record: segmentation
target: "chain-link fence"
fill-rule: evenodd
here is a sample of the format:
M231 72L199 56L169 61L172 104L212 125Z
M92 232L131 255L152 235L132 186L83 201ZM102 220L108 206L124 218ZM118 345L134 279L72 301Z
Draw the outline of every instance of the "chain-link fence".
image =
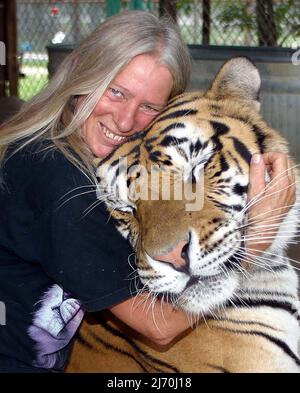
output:
M17 0L17 17L18 47L21 69L19 84L19 96L23 99L27 100L37 93L48 82L48 72L47 67L48 59L46 46L50 44L75 44L79 42L92 31L109 16L124 9L142 9L157 13L158 5L158 0L96 0L92 1L82 0L64 0L60 1L42 0Z
M177 21L185 41L189 44L255 46L281 46L290 47L300 45L300 0L179 0L171 2L176 6ZM19 96L26 100L36 94L48 81L48 73L47 68L48 58L46 48L47 44L76 44L87 35L108 16L125 9L143 9L159 14L159 0L63 0L59 1L47 0L17 0L17 15L18 49L21 67L21 76L19 82Z
M183 36L185 40L188 44L204 44L217 45L291 47L300 43L300 0L201 0L177 0L178 15L177 19Z

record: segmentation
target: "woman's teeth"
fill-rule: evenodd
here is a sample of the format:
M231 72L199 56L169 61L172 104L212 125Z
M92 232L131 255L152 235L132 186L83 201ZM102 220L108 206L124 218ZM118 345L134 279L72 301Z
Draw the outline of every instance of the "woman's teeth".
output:
M110 131L108 131L106 127L101 124L101 126L102 130L106 137L112 140L119 142L123 141L127 138L125 137L123 137L113 133Z

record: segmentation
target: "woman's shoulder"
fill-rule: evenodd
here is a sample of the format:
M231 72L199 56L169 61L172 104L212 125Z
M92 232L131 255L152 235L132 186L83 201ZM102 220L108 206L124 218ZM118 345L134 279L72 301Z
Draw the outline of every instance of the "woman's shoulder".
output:
M49 141L39 141L26 144L22 144L11 146L7 153L7 159L5 164L5 168L17 168L22 171L31 171L40 173L42 176L44 171L58 173L59 169L61 174L66 171L81 172L71 162L54 144Z
M87 183L87 178L60 150L50 142L44 141L42 142L34 142L24 146L11 149L8 153L8 158L3 169L4 175L9 182L19 188L27 187L44 189L59 190L64 189L70 186L74 187L78 184Z
M68 160L58 148L50 141L38 141L25 144L21 144L11 147L11 153L13 154L8 153L9 160L14 159L19 161L31 163L33 164L38 163L51 166L56 165L68 165Z

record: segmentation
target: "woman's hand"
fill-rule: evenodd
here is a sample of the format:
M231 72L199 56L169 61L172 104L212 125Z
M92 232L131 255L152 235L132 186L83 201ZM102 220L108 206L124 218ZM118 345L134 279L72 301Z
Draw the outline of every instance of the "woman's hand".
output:
M245 245L248 252L255 255L259 255L269 247L277 233L279 227L285 216L291 207L295 202L296 195L295 178L291 167L291 163L287 155L277 152L271 152L260 155L260 154L253 155L250 167L250 181L248 193L248 200L250 204L248 215L250 225L247 228ZM270 180L268 183L265 179L265 171L269 173ZM256 201L252 205L251 200Z

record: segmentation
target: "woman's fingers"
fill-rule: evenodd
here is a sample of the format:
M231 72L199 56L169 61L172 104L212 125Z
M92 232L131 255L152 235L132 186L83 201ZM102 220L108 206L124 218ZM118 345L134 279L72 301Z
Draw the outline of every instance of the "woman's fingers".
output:
M255 154L251 162L249 177L249 186L248 199L250 200L262 194L257 203L263 199L272 198L267 202L272 202L272 206L276 204L278 208L286 208L295 202L295 177L291 166L291 162L287 155L277 152L271 152L260 155ZM270 182L266 182L265 177L265 172L267 171L270 178ZM258 155L261 160L256 160Z
M266 167L263 158L261 154L253 154L250 166L249 178L249 182L248 199L250 200L257 196L259 194L264 191L266 185L265 178L265 173Z
M248 240L246 243L247 247L263 251L271 245L273 239L276 235L278 229L285 216L295 201L296 196L295 185L295 179L290 160L287 155L277 152L271 152L260 155L260 159L254 156L251 162L250 169L249 187L248 196L249 200L257 199L250 208L248 215L253 224L250 227L246 236ZM266 183L265 176L265 171L269 173L270 181ZM256 229L259 225L260 229Z
M294 187L296 185L296 181L294 172L292 168L292 163L290 159L288 159L288 176L291 183L293 183Z
M263 155L264 162L269 165L271 165L271 169L270 173L271 181L265 192L266 196L270 195L277 199L273 204L277 203L277 208L282 208L282 212L288 212L291 206L295 201L296 194L295 189L295 177L293 171L291 167L291 162L288 156L282 153L276 152L268 153Z

